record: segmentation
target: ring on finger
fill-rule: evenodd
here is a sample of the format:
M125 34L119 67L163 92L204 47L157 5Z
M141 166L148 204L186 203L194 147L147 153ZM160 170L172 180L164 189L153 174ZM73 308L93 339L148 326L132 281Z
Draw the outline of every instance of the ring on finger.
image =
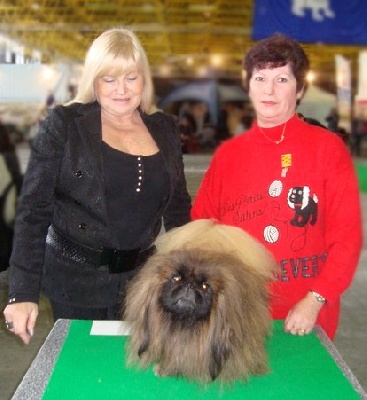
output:
M14 327L14 325L12 321L5 321L6 328L9 330L13 329Z

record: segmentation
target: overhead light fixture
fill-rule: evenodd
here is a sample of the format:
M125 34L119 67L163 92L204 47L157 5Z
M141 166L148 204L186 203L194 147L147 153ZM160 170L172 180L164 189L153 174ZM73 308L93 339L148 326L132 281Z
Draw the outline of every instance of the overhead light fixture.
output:
M186 63L188 66L192 66L194 63L194 58L192 56L188 56L186 59Z
M314 71L311 70L307 73L306 77L306 81L311 85L312 85L315 79L315 75Z
M169 77L171 74L171 66L167 64L162 64L161 66L160 64L159 71L160 75L164 77Z
M222 65L223 65L224 60L224 56L221 54L214 54L210 55L210 62L213 67L218 67Z

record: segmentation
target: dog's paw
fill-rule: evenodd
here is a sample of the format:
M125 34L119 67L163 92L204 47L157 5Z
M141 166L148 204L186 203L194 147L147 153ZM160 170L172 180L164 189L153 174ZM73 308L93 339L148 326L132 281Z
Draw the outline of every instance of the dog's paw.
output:
M180 374L178 374L163 368L158 364L153 368L155 375L156 376L161 377L176 376Z
M162 373L162 369L160 367L158 363L154 368L154 370L153 368L155 376L161 377L166 376L166 375Z

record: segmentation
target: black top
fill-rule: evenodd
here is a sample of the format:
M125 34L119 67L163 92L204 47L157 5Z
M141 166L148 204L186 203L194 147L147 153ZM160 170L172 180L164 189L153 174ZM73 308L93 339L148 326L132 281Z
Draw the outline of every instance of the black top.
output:
M101 108L97 101L89 104L74 103L68 106L58 105L49 112L32 144L32 150L24 180L16 218L14 244L9 273L9 300L38 302L41 286L45 295L53 300L64 304L81 305L87 304L91 307L104 307L114 305L121 289L121 276L86 267L63 252L46 244L46 236L50 224L61 233L72 240L84 246L96 249L101 247L118 248L119 242L109 220L105 195L106 187L101 143L102 139ZM180 139L175 121L172 117L160 112L148 114L141 112L141 118L155 142L164 160L164 165L169 177L169 193L164 199L154 219L150 221L142 238L145 248L153 243L160 231L163 222L166 231L189 222L191 202L186 186Z
M103 142L102 150L104 161L104 168L106 188L106 201L109 219L112 228L115 232L118 238L119 244L119 249L125 250L126 249L138 248L142 245L139 240L156 215L162 204L163 200L169 193L169 179L161 152L158 152L151 156L139 156L131 155L110 147L107 143ZM135 218L138 214L139 218Z

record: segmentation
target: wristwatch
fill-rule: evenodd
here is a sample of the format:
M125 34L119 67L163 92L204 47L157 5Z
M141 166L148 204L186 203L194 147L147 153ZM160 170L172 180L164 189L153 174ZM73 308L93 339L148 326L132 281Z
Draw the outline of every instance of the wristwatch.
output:
M319 302L325 304L327 302L326 298L322 296L318 293L312 290L310 290L310 291L316 299Z

